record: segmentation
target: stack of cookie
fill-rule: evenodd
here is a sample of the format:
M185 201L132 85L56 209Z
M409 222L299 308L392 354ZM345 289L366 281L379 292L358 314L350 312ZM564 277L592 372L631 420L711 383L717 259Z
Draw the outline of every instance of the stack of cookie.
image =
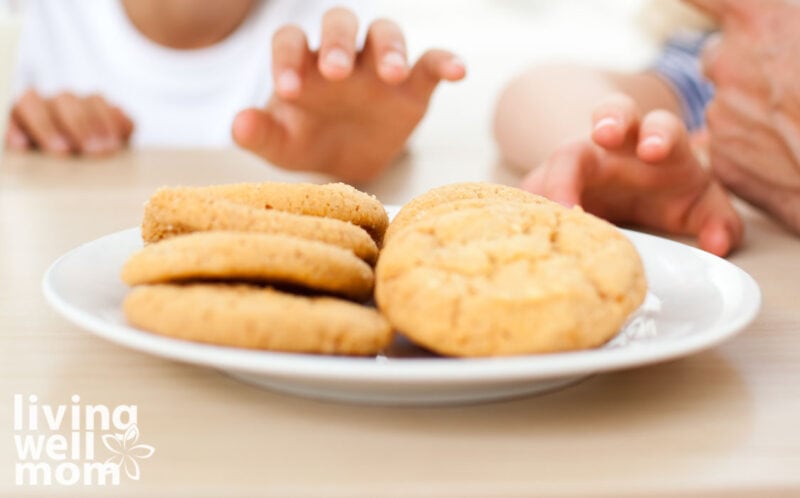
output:
M131 257L122 270L122 280L135 287L123 303L126 317L134 326L172 337L232 346L294 352L366 355L377 353L391 341L391 327L375 309L359 304L371 299L374 280L373 267L388 220L385 210L378 200L345 184L326 185L265 183L188 188L164 188L156 192L147 203L141 232L146 246Z
M640 305L646 294L644 271L638 253L626 237L612 225L577 208L570 209L518 189L491 184L467 183L437 188L410 202L400 211L388 229L376 271L376 303L392 325L412 341L439 354L462 357L512 355L563 351L597 347L614 336L632 311Z

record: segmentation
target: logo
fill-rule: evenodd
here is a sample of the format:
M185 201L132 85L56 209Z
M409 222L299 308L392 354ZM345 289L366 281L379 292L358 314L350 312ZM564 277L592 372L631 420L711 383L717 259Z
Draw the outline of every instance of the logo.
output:
M119 405L112 408L105 405L81 404L77 394L70 398L71 404L52 405L40 403L37 395L14 394L13 403L14 442L17 455L15 467L15 483L21 486L57 485L66 486L82 485L87 486L119 485L123 475L130 480L140 480L140 461L151 457L155 450L151 445L139 443L138 410L136 405Z

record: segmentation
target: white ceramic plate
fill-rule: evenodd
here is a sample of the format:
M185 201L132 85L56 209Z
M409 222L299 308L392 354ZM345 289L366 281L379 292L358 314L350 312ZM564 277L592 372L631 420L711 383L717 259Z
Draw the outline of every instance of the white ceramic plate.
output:
M120 269L130 254L142 246L138 228L111 234L73 249L54 262L43 278L43 289L48 302L72 323L110 341L151 354L220 369L234 377L259 386L311 397L351 402L416 405L462 403L493 400L541 392L567 385L591 374L644 365L685 356L713 346L735 335L750 323L760 308L760 288L750 276L729 262L683 244L631 231L624 231L642 255L649 284L648 299L615 338L601 349L577 352L488 359L453 359L434 357L399 339L385 356L373 358L331 357L246 350L202 344L162 337L128 326L120 308L128 288L119 280Z

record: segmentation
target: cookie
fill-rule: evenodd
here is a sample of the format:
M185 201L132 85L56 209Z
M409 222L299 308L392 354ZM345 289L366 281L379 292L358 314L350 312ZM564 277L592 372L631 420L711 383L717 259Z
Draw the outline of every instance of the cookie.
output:
M465 357L511 355L564 351L598 347L614 336L632 311L638 307L645 297L646 285L642 263L634 247L623 234L612 225L577 208L570 210L538 196L534 202L498 201L484 206L455 210L418 220L387 238L376 268L376 299L378 306L393 326L416 343L440 354Z
M364 301L371 296L374 277L371 267L348 250L320 242L283 235L239 232L209 231L177 236L146 246L127 261L122 270L122 280L130 285L176 282L195 280L221 280L259 282L292 285Z
M499 201L540 202L540 198L521 189L492 183L467 182L447 185L435 188L413 199L404 205L392 221L384 236L385 243L391 236L415 221L424 218L428 211L438 206L452 202L474 200L476 205L492 204Z
M329 243L352 251L360 258L371 264L377 259L378 249L373 239L360 227L338 219L317 217L281 211L259 209L202 193L192 188L161 188L151 197L145 207L145 213L142 225L142 237L146 243L156 242L162 239L177 235L199 231L223 230L282 234Z
M392 332L388 323L376 310L347 301L326 297L306 297L289 294L270 289L243 285L232 286L228 285L194 284L187 285L162 284L137 287L128 294L123 305L125 316L132 325L151 332L175 338L227 346L288 352L352 355L375 355L391 342Z
M242 204L261 209L269 209L313 216L333 218L350 222L365 229L377 243L381 242L388 223L388 217L382 204L376 198L343 183L337 183L322 185L298 183L284 183L269 182L265 183L250 183L223 185L195 188L200 192L223 198Z

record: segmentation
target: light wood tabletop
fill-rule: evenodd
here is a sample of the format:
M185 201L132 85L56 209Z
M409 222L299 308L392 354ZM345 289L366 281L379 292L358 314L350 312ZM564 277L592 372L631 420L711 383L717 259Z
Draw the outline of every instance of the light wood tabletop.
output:
M214 370L171 361L118 346L71 325L47 306L41 291L42 274L56 258L80 244L139 223L144 202L157 186L269 180L326 181L320 177L285 173L237 150L153 150L145 149L102 160L57 160L35 155L6 155L0 167L0 496L350 497L427 496L466 497L625 497L800 496L800 240L753 211L746 212L748 234L744 247L729 259L759 281L763 294L763 311L743 333L711 350L670 362L593 376L578 384L549 394L494 403L438 408L396 408L339 404L311 400L250 387ZM361 186L388 204L400 204L434 186L457 181L486 180L512 184L519 179L499 165L490 132L492 102L504 81L526 64L572 51L593 62L617 59L632 64L643 59L644 50L621 29L606 35L600 17L614 8L581 8L579 16L560 14L571 2L415 2L435 11L424 16L409 6L404 26L426 25L433 38L420 29L408 35L416 50L441 40L464 55L471 73L467 82L438 91L434 107L415 135L407 155L377 182ZM140 442L156 448L152 457L140 460L140 480L124 480L120 486L17 486L16 406L37 408L43 426L48 418L42 407L73 406L72 395L80 396L80 405L137 405ZM571 26L593 40L591 44L573 42ZM403 9L411 2L386 2ZM556 13L546 17L545 5Z
M758 214L748 213L747 245L730 259L757 279L763 290L763 311L744 333L714 349L669 363L594 376L572 387L544 395L496 403L442 408L395 408L347 405L309 400L249 387L213 370L170 361L117 346L70 325L46 305L39 287L43 272L55 258L78 244L139 223L143 201L162 184L199 184L263 180L324 180L320 178L282 173L239 151L196 151L146 150L97 161L57 160L35 155L6 156L0 175L0 442L0 496L536 496L800 496L800 341L800 241ZM141 478L115 487L15 486L14 394L37 395L38 405L69 405L71 396L79 394L82 403L137 406L141 441L157 449L151 458L141 461ZM490 148L454 151L428 149L423 138L406 158L384 178L365 187L388 203L401 203L434 184L479 177L502 181Z

